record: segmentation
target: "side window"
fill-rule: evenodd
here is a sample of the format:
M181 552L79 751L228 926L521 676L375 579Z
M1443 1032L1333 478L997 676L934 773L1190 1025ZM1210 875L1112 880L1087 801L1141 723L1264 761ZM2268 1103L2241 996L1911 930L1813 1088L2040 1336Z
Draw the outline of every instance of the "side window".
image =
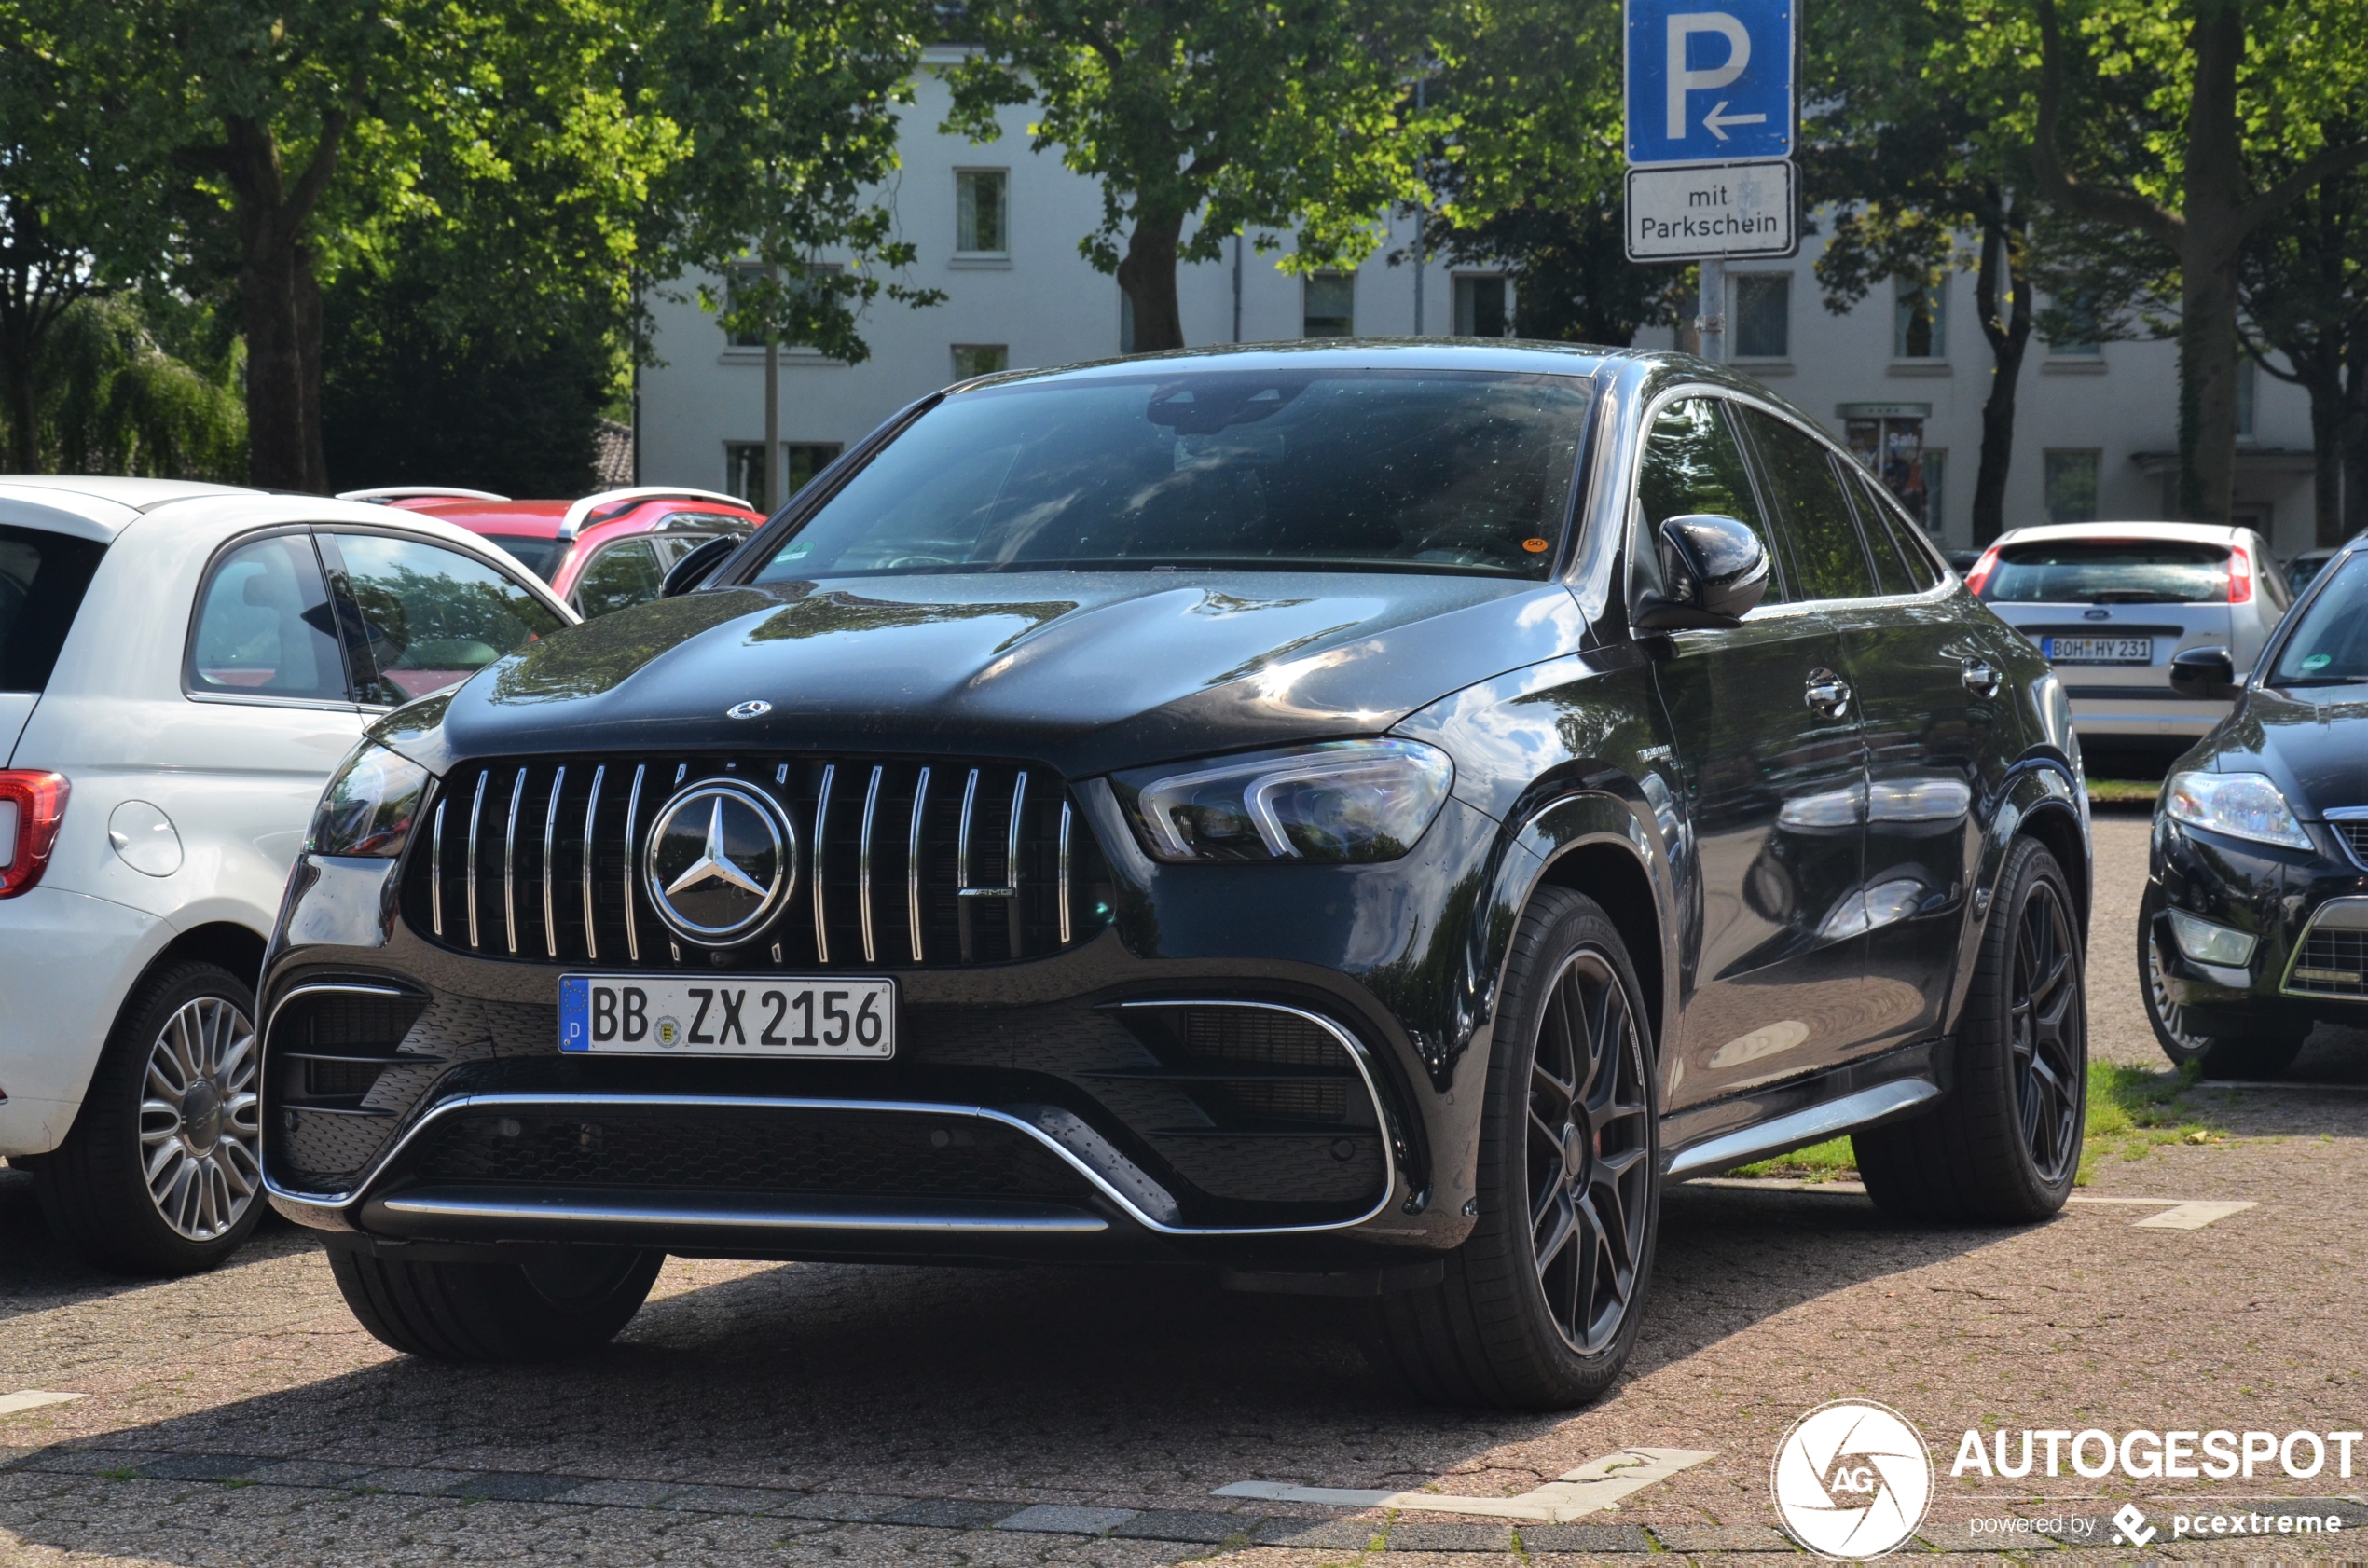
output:
M1777 512L1793 598L1801 600L1874 598L1880 590L1858 534L1852 512L1826 447L1787 422L1755 409L1742 410L1760 455Z
M576 608L588 619L657 598L666 570L651 539L624 540L602 550L586 567L577 581L573 593Z
M1922 592L1936 586L1942 579L1940 570L1917 535L1921 532L1905 520L1894 507L1886 504L1882 494L1864 469L1850 461L1840 465L1851 476L1852 492L1870 548L1881 558L1884 552L1876 541L1886 538L1905 571L1908 592Z
M218 559L200 593L185 681L188 691L235 696L264 696L342 702L351 701L318 556L310 535L290 532L240 545Z
M340 560L337 576L337 606L352 657L358 699L373 705L396 705L455 685L489 664L560 627L560 620L516 582L482 561L425 542L382 535L342 532L326 536Z
M1733 410L1720 399L1690 398L1670 403L1654 419L1639 465L1631 570L1640 586L1659 587L1658 529L1670 516L1708 513L1733 517L1755 529L1766 543L1767 530L1732 425Z

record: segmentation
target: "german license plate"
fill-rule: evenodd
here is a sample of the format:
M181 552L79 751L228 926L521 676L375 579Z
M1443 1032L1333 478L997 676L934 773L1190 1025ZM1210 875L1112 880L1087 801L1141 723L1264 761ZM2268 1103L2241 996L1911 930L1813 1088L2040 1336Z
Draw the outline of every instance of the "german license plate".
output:
M569 975L559 981L559 1042L562 1052L574 1053L888 1060L895 1049L896 993L893 980L846 977Z
M2152 639L2148 637L2112 638L2108 637L2048 637L2041 639L2041 650L2044 656L2056 663L2113 664L2150 664L2152 660Z

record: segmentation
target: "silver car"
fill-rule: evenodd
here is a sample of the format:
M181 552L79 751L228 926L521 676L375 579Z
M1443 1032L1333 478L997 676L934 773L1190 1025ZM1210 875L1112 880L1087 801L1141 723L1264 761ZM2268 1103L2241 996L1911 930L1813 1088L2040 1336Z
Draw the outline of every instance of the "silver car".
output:
M2010 530L1987 550L1967 577L1968 585L2002 618L2031 640L2058 668L2070 696L2075 727L2088 749L2176 754L2209 731L2229 709L2228 701L2193 699L2172 690L2168 670L2174 655L2192 647L2225 646L2238 674L2249 670L2292 599L2285 575L2261 534L2246 528L2167 522L2090 522Z

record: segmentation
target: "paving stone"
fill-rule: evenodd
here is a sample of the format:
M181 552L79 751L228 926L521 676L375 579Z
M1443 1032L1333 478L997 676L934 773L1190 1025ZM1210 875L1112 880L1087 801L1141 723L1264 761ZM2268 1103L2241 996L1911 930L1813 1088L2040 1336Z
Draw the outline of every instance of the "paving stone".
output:
M453 1471L396 1467L368 1470L348 1483L356 1491L418 1496L447 1496L453 1484L461 1478Z
M0 1470L6 1470L19 1465L24 1464L46 1451L38 1447L15 1447L0 1444Z
M940 1498L916 1501L891 1512L875 1516L871 1523L964 1529L989 1527L1019 1511L1017 1506L1010 1503L998 1503L963 1499Z
M1653 1525L1649 1531L1670 1552L1681 1554L1725 1552L1788 1552L1797 1549L1789 1539L1772 1528L1755 1526Z
M1379 1522L1342 1521L1314 1521L1293 1519L1269 1519L1251 1534L1252 1545L1341 1550L1362 1551L1384 1534Z
M760 1488L715 1485L700 1485L675 1490L654 1506L664 1509L724 1514L752 1515L769 1512L781 1497L781 1493Z
M1652 1552L1656 1547L1642 1527L1631 1525L1553 1524L1522 1526L1519 1531L1524 1550L1530 1553L1604 1553Z
M268 1463L250 1473L246 1478L259 1484L299 1487L337 1488L352 1484L357 1479L369 1473L372 1466L306 1460L290 1460Z
M445 1494L462 1499L532 1502L548 1500L581 1484L581 1478L557 1475L495 1471L465 1476L456 1480Z
M89 1476L105 1476L126 1471L137 1472L145 1461L166 1457L154 1451L55 1448L37 1453L26 1468L51 1474Z
M584 1480L575 1479L578 1483L555 1495L550 1500L579 1505L632 1507L654 1506L668 1497L683 1490L682 1483L625 1479Z
M1054 1505L1035 1505L995 1522L995 1529L1093 1535L1103 1535L1135 1517L1136 1510L1119 1508Z
M1111 1533L1119 1538L1218 1545L1237 1537L1247 1538L1264 1522L1263 1516L1192 1510L1154 1509L1138 1512Z
M1452 1522L1418 1522L1397 1521L1388 1531L1388 1546L1391 1552L1409 1551L1439 1552L1483 1552L1505 1553L1512 1551L1512 1527L1499 1524Z
M838 1493L783 1492L774 1493L775 1502L762 1511L771 1516L834 1522L862 1523L875 1520L884 1513L906 1506L906 1500Z
M206 1480L220 1481L242 1479L278 1462L269 1458L253 1456L191 1454L168 1454L141 1461L138 1468L144 1478L157 1479Z

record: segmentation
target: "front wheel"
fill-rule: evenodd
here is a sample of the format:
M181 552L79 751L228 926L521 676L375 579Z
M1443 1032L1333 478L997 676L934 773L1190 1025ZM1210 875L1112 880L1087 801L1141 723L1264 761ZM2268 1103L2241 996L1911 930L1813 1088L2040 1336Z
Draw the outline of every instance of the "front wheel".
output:
M2166 935L2157 931L2164 904L2160 887L2150 884L2141 901L2138 932L2139 977L2150 1024L2166 1056L2177 1066L2199 1061L2201 1075L2210 1079L2267 1080L2281 1076L2300 1053L2312 1024L2265 1018L2250 1022L2241 1035L2216 1033L2201 1027L2169 995L2160 945Z
M1953 1089L1932 1113L1852 1136L1857 1163L1875 1204L1904 1217L1947 1221L2024 1222L2058 1213L2070 1192L2082 1153L2087 1063L2082 940L2068 881L2052 854L2037 840L2023 838L2011 845L2000 876L1998 903L1984 936L1959 1028Z
M375 1256L351 1247L332 1245L329 1256L333 1275L355 1318L375 1337L396 1351L438 1360L471 1362L531 1362L585 1355L607 1343L631 1320L645 1300L665 1258L661 1252L577 1245L538 1249L530 1262L417 1261Z
M67 1138L41 1165L36 1185L49 1227L62 1241L102 1268L137 1274L186 1274L217 1266L247 1239L262 1216L254 997L247 983L211 962L185 961L164 965L143 978L123 1006Z
M1381 1299L1375 1358L1420 1396L1437 1402L1543 1410L1568 1408L1602 1396L1618 1375L1636 1336L1657 1240L1659 1186L1656 1142L1658 1099L1635 971L1618 931L1595 901L1565 888L1545 887L1525 914L1510 956L1489 1074L1476 1181L1477 1227L1448 1261L1442 1284Z

